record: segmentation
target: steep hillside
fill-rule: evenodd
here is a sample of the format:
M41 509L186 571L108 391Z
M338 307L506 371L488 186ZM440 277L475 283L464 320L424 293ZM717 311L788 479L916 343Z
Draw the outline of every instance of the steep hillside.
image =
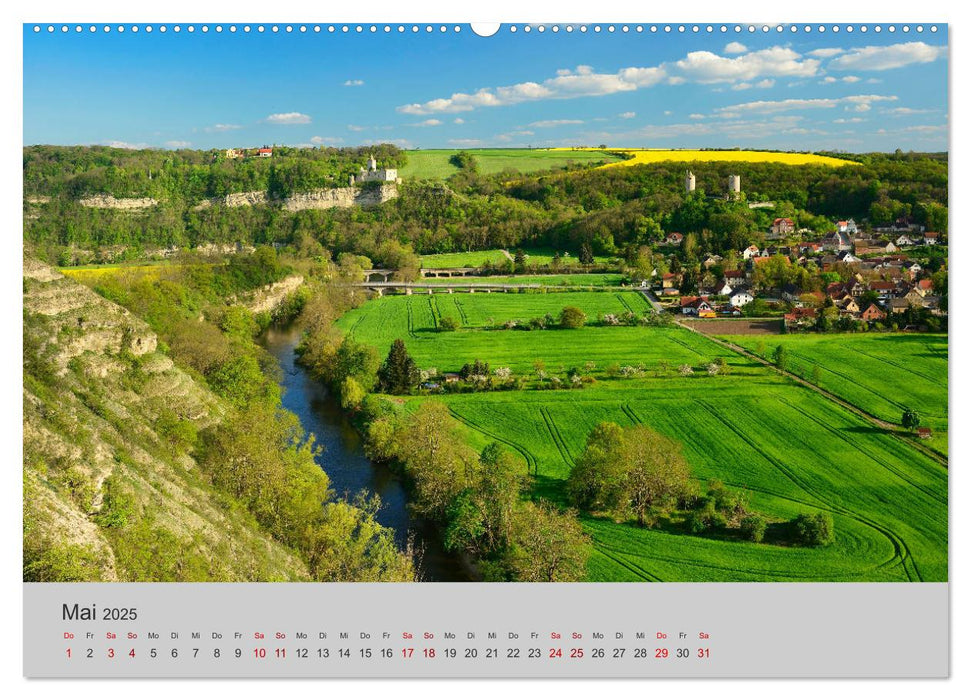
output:
M213 488L198 468L191 451L199 431L219 424L226 410L221 400L176 366L158 347L157 338L147 325L127 311L42 264L25 259L23 277L24 311L24 580L306 580L309 575L304 561L268 536L240 504Z

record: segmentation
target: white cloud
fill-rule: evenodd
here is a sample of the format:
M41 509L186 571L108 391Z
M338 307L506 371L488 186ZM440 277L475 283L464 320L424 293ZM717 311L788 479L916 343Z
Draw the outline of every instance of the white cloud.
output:
M884 113L896 116L906 116L918 114L923 114L935 112L937 110L929 109L921 109L905 107L897 107L895 108L883 110Z
M852 117L848 118L840 118L833 120L833 123L838 124L844 124L861 123L867 121L866 119L859 117Z
M566 125L572 125L583 124L584 120L566 119L559 119L557 120L541 120L528 124L529 127L538 128L553 128Z
M856 95L838 98L826 98L790 99L774 101L756 101L719 108L714 111L726 118L734 118L743 113L754 113L765 114L821 108L835 108L841 105L848 111L864 112L869 110L874 102L893 101L897 100L897 96L863 95Z
M632 111L629 111L618 114L619 119L631 119L636 117L636 113Z
M409 126L423 127L441 126L443 123L440 119L430 118L417 123L412 124Z
M840 82L851 84L859 82L862 80L857 76L850 75L839 78L833 76L826 76L819 84L832 84Z
M188 141L178 140L171 140L165 142L165 146L169 148L176 149L188 148L192 143Z
M134 150L141 150L151 148L149 144L142 142L135 143L117 140L111 140L107 141L103 141L100 145L108 146L114 148Z
M704 119L707 117L703 114L697 113L693 113L689 115L689 119L698 120Z
M820 48L808 52L807 55L817 58L830 58L844 53L844 49L838 48Z
M907 42L888 46L871 46L852 49L836 58L828 64L828 68L836 70L872 70L876 71L892 69L914 64L929 63L945 56L947 52L946 46L934 46L921 42Z
M786 47L777 46L730 58L723 57L708 51L697 51L689 53L686 58L673 64L675 71L686 79L703 84L724 82L749 81L761 77L811 77L816 75L819 69L820 61L816 59L803 59L796 51Z
M461 118L455 118L453 121L454 124L459 125L464 124L465 120Z
M352 124L348 124L347 126L348 130L356 132L360 132L366 130L367 128L368 127Z
M333 145L342 143L343 139L339 137L329 137L313 136L310 140L311 143L317 145Z
M343 85L352 87L357 86L362 86L365 84L363 80L357 79L349 79L344 81Z
M780 77L813 77L819 73L820 60L812 58L804 58L791 48L777 46L734 56L730 58L707 51L689 52L683 60L656 66L634 66L623 68L615 73L598 73L590 66L582 65L572 69L558 69L554 76L538 82L530 81L502 87L484 87L471 92L457 92L448 97L438 98L424 102L401 105L396 110L402 113L417 115L464 112L486 107L504 106L530 101L607 95L647 88L664 82L675 85L691 82L707 84L749 82Z
M731 89L736 91L741 90L745 90L754 88L763 89L772 88L775 84L775 80L768 78L755 83L747 82L743 82L734 84Z
M211 126L205 128L204 131L212 133L213 132L224 132L244 128L240 125L234 124L226 124L218 123Z
M289 112L287 113L277 113L271 114L264 120L268 123L282 125L299 125L310 124L312 120L310 116L299 112Z
M739 42L733 41L726 45L723 51L726 54L738 54L745 53L748 51L747 47L743 44Z

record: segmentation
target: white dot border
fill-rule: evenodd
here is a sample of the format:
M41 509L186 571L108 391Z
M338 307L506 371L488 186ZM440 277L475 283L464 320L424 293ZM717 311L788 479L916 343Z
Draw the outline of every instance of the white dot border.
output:
M469 25L448 24L380 25L338 24L334 25L254 24L195 24L72 25L36 24L30 26L34 34L85 34L168 33L199 35L242 34L309 34L360 34L365 35L396 34L459 34L466 31L476 35ZM502 25L497 33L518 34L598 34L604 36L619 34L674 33L680 34L753 33L809 33L818 34L848 32L906 34L940 33L943 27L937 24L813 25L783 24L708 25L578 24L522 24L512 23Z

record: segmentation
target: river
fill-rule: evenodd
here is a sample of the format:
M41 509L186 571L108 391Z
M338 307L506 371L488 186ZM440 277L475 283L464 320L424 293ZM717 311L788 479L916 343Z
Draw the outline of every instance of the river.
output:
M376 519L383 525L394 529L399 546L404 547L410 535L417 554L415 565L421 581L469 581L470 577L458 558L444 551L435 525L412 515L407 504L407 493L401 479L385 465L372 462L364 453L361 437L324 385L313 378L296 360L295 350L302 332L296 324L269 328L260 338L261 345L276 358L282 371L283 407L297 415L304 429L316 436L316 444L323 449L316 460L329 477L332 489L340 496L350 498L362 490L380 497L382 505Z

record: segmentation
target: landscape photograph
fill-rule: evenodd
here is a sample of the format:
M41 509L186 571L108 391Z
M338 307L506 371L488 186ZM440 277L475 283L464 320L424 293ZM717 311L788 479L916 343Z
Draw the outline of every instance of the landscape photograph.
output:
M465 25L28 25L23 26L23 581L49 582L948 582L948 39L946 30L822 32L789 25L679 33L648 25L505 25L486 38Z

